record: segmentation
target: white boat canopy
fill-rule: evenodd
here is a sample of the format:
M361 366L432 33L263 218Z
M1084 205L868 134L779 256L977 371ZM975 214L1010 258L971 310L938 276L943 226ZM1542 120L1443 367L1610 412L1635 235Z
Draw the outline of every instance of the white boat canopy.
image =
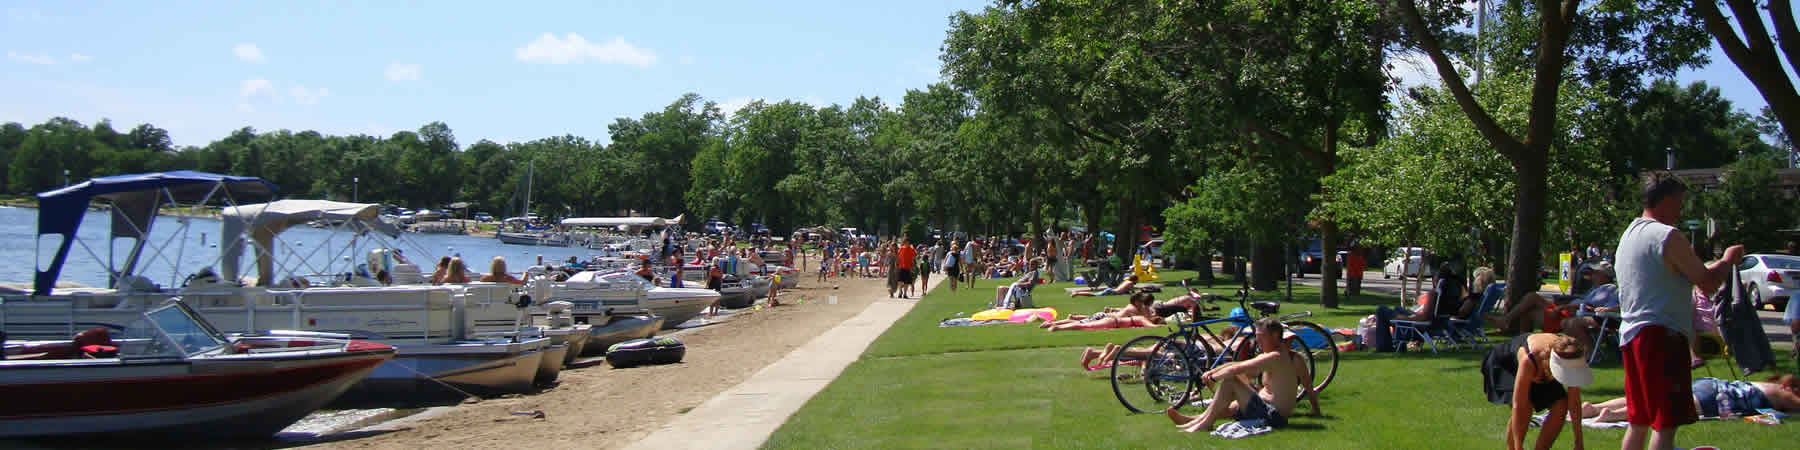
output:
M565 226L574 227L607 228L624 226L629 227L662 227L670 225L678 225L682 222L683 216L678 216L672 219L667 219L655 217L583 217L563 219L560 223Z
M221 276L228 280L236 280L239 275L238 263L243 251L243 240L234 238L248 232L257 249L258 283L265 285L272 280L273 262L271 251L275 236L293 226L321 220L337 223L359 235L371 230L393 237L400 236L396 225L380 220L380 205L319 200L280 200L273 202L232 207L221 210Z

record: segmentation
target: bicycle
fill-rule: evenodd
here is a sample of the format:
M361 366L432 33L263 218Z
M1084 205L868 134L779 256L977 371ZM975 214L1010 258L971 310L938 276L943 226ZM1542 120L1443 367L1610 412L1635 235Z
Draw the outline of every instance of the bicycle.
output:
M1198 382L1207 371L1229 362L1247 359L1261 352L1256 347L1254 321L1246 312L1254 309L1264 318L1278 314L1280 303L1270 301L1251 301L1248 288L1238 290L1238 307L1225 317L1208 319L1195 318L1187 323L1175 323L1173 332L1165 336L1146 335L1130 340L1113 356L1111 371L1114 394L1128 410L1137 413L1160 412L1172 406L1179 407L1196 398L1205 398L1206 385ZM1309 370L1314 376L1313 392L1321 392L1334 380L1338 366L1338 348L1330 332L1319 324L1298 319L1313 315L1309 310L1277 317L1284 329L1297 335L1287 340L1291 350L1305 358ZM1238 327L1238 331L1226 340L1213 332L1208 325L1227 322ZM1315 349L1306 343L1304 332L1310 332L1324 339L1324 344ZM1137 398L1138 387L1129 384L1139 380L1147 397ZM1324 372L1320 372L1320 359L1326 359ZM1206 295L1207 303L1216 303L1216 299ZM1190 295L1200 296L1189 288Z

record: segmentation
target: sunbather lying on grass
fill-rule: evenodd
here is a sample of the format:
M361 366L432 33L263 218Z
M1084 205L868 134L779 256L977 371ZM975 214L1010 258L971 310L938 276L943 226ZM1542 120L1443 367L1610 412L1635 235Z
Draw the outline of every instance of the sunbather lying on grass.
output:
M1042 324L1039 328L1046 328L1052 331L1109 329L1118 328L1153 327L1162 323L1162 318L1153 314L1150 309L1155 297L1148 293L1140 293L1131 297L1129 304L1123 308L1106 308L1094 315L1071 315L1068 319Z
M1757 382L1723 380L1715 378L1699 378L1692 382L1691 389L1697 411L1703 416L1752 416L1760 414L1759 409L1772 409L1785 412L1800 412L1800 382L1792 375L1784 375ZM1626 398L1619 398L1600 403L1584 403L1580 406L1582 419L1596 419L1603 422L1617 422L1627 420Z
M1136 275L1130 275L1125 280L1115 287L1105 288L1097 291L1093 290L1074 292L1071 296L1101 296L1130 294L1134 291L1138 279Z

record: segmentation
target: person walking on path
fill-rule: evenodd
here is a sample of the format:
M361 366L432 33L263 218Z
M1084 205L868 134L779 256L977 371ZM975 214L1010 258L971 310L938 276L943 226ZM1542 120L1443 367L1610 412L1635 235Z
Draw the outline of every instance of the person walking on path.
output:
M964 254L960 249L960 242L953 240L948 248L942 261L944 272L952 293L956 292L960 279L960 275L962 267L961 262Z
M934 245L920 254L918 260L913 269L917 276L919 281L916 290L918 297L922 298L926 292L929 282L930 275L935 265L935 254L939 252L940 245Z
M1629 427L1621 444L1621 449L1672 449L1678 427L1698 420L1691 392L1691 370L1687 356L1688 343L1693 339L1693 304L1690 291L1696 284L1703 290L1715 289L1726 280L1745 252L1742 245L1729 246L1719 260L1704 264L1685 235L1673 226L1680 221L1686 188L1677 177L1654 177L1643 190L1643 214L1630 223L1614 251L1622 320L1620 339Z
M895 260L895 269L898 279L900 298L909 298L913 291L914 273L918 256L915 248L911 245L906 237L901 237L898 241Z

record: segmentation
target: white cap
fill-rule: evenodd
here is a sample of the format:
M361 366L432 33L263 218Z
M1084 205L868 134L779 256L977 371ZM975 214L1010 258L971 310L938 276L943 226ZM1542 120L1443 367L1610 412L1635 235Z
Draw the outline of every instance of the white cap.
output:
M1580 358L1566 358L1552 351L1550 368L1553 378L1567 387L1585 387L1593 382L1593 374L1586 361Z

